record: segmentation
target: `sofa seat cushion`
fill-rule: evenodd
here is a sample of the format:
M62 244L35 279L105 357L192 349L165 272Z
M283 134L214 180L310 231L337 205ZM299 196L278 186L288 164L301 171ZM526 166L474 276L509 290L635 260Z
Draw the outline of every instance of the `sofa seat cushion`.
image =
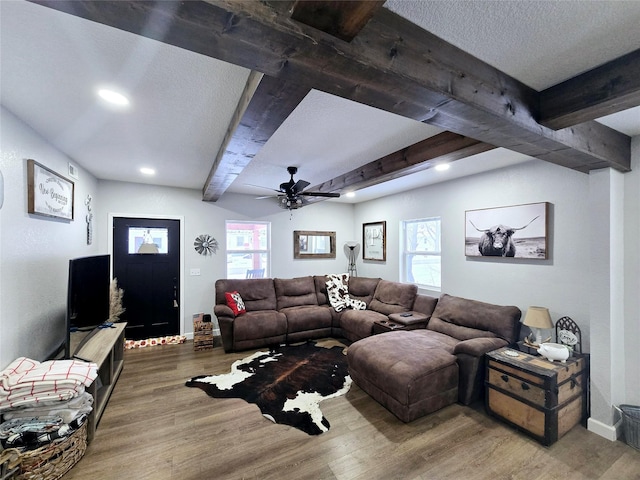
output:
M375 321L380 321L389 319L386 315L370 310L346 310L341 313L340 322L343 336L351 341L356 341L369 336L373 335L373 325Z
M370 303L368 308L387 315L394 313L405 312L411 310L417 294L417 285L413 284L405 284L384 280L380 280L377 285L373 298Z
M510 343L516 342L519 334L521 310L514 306L501 306L464 298L443 294L440 298L429 322L427 328L461 340L466 340L479 337L494 338L499 337Z
M263 338L272 338L286 335L287 329L287 321L286 317L283 313L272 310L262 310L260 311L248 311L244 314L236 317L233 323L233 334L236 342Z
M389 332L366 338L352 344L347 352L350 374L355 382L375 399L402 420L408 422L418 417L437 410L456 401L458 396L458 367L455 356L443 349L432 344L414 331Z
M318 305L318 300L313 276L307 276L289 279L284 279L276 278L273 280L277 299L277 310L281 310L290 307L305 305Z
M439 348L451 354L454 354L455 346L462 342L445 334L425 329L412 330L415 334L412 339L413 344L419 344L421 348Z
M282 309L281 312L286 316L287 322L287 332L290 333L328 328L330 329L332 325L332 315L329 306L302 305Z

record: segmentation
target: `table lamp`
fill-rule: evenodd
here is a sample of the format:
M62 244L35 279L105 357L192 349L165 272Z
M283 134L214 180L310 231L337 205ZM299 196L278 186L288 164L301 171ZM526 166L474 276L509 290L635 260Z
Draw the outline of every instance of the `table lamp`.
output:
M544 307L532 306L528 308L523 324L530 327L535 336L535 343L539 346L542 342L542 330L547 329L553 329L553 324L548 309Z

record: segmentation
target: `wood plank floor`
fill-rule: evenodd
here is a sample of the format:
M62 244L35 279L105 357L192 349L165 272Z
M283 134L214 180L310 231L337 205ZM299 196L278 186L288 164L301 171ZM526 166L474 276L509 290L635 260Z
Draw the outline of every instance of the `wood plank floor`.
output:
M233 361L252 353L225 354L222 349L194 352L192 343L126 351L124 369L102 418L93 441L81 461L65 476L63 480L112 479L158 480L241 479L338 479L342 480L411 479L491 479L608 479L615 480L640 479L640 453L620 441L610 442L578 426L553 445L547 448L487 416L481 404L472 408L455 404L408 424L402 423L354 384L347 395L322 402L321 409L332 425L328 433L312 437L293 428L274 424L260 415L258 408L235 399L212 399L199 389L184 387L185 381L195 375L225 373Z

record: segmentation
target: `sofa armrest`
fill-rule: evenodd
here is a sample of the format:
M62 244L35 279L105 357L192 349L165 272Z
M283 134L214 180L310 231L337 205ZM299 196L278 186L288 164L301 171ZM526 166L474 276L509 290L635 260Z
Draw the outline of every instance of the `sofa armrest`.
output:
M214 307L214 313L216 317L226 317L235 318L233 311L229 306L221 304L216 304Z
M506 346L508 343L503 338L479 337L463 341L455 345L453 353L454 355L461 354L467 354L467 355L479 357L490 351Z

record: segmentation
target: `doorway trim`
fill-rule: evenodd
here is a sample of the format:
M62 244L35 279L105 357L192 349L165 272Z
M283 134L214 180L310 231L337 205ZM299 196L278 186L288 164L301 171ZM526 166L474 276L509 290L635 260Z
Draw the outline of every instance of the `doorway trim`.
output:
M180 223L180 250L179 254L180 262L180 269L179 282L180 286L179 305L179 315L180 335L185 335L185 321L184 317L185 313L184 300L184 264L185 248L184 241L185 237L184 222L184 216L178 215L168 215L146 214L108 213L108 243L107 247L111 257L111 272L113 272L113 224L115 218L134 218L168 220L178 220Z

